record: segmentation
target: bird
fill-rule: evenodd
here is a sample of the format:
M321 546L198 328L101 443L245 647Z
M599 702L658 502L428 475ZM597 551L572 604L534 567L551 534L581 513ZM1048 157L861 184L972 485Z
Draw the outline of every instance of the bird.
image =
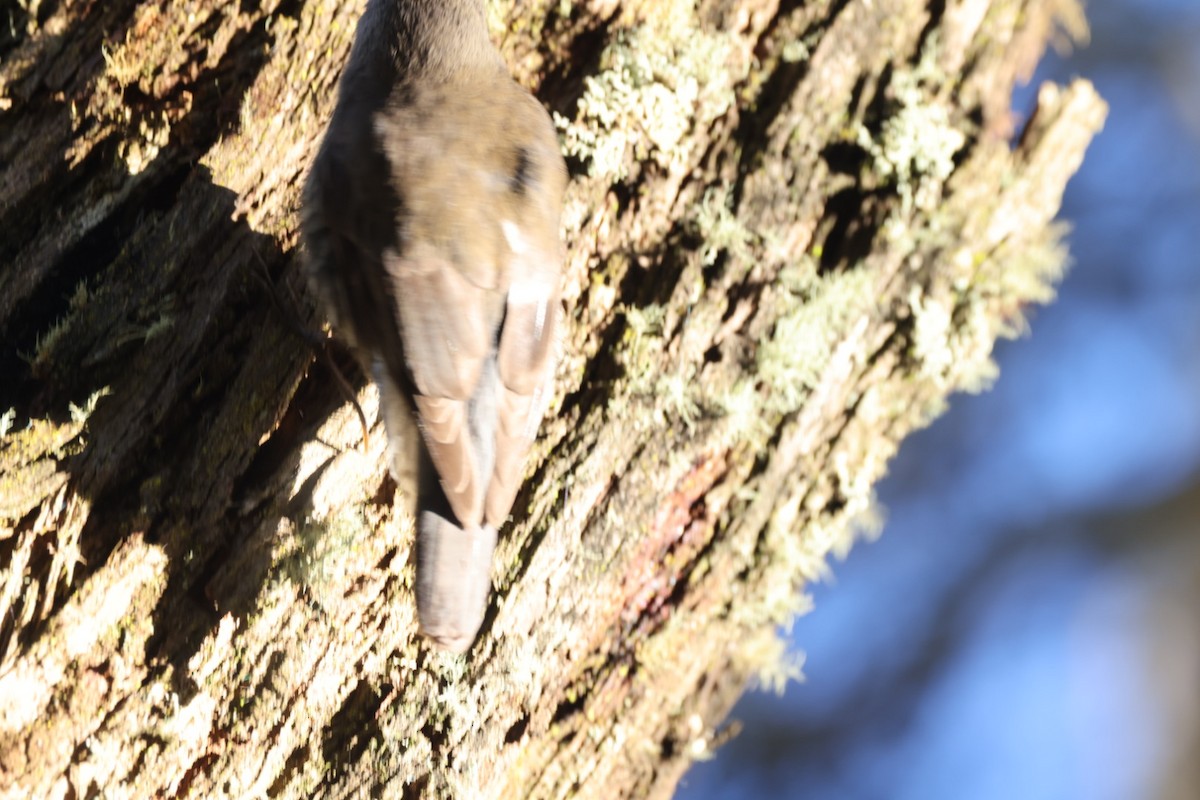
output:
M421 632L441 648L459 654L469 650L483 621L491 589L491 564L498 533L521 485L527 456L547 406L557 360L565 250L559 228L568 176L553 123L543 105L513 79L488 33L483 0L368 0L338 86L336 103L303 187L301 219L305 272L336 336L345 340L379 388L391 472L396 479L415 470L418 622Z

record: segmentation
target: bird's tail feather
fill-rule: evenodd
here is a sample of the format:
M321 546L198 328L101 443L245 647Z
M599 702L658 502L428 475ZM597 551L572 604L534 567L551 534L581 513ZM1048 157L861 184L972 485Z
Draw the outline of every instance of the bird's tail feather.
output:
M431 510L421 510L417 527L417 605L422 632L442 647L453 652L464 652L470 647L483 620L491 587L491 563L497 540L496 530L486 524L469 530L460 527L450 518Z

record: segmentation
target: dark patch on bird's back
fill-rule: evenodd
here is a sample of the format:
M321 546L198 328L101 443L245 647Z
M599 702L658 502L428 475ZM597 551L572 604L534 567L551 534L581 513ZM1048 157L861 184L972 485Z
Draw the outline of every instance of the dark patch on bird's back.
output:
M520 147L516 153L516 164L509 181L509 188L517 196L525 196L533 184L533 166L528 148Z

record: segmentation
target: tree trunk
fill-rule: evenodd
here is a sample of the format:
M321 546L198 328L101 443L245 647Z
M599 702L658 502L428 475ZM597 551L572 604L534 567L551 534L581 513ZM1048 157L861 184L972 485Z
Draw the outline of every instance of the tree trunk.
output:
M1009 113L1014 81L1027 78L1049 36L1086 31L1074 0L539 0L488 4L494 36L515 74L554 111L573 172L565 216L567 323L556 393L494 563L495 594L479 640L466 658L433 651L416 635L412 526L385 467L375 388L355 378L371 435L271 298L315 328L322 324L298 273L297 212L301 182L327 117L363 0L103 0L19 0L0 31L0 785L5 797L668 797L688 765L722 738L716 728L751 678L778 684L791 673L777 630L805 607L804 585L870 521L873 487L903 436L937 416L953 391L982 389L995 375L989 355L996 337L1019 332L1026 305L1048 301L1066 259L1054 213L1105 108L1088 84L1042 88L1028 121ZM334 346L334 359L354 377L353 359Z

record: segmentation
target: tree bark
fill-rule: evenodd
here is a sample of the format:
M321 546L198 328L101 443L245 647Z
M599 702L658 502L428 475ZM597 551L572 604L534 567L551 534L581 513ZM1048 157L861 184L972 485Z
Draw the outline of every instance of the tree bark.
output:
M952 393L987 386L995 338L1019 332L1027 305L1049 301L1066 259L1055 217L1063 190L1106 111L1088 83L1042 87L1028 120L1009 112L1014 82L1027 79L1050 36L1087 32L1074 0L704 0L489 3L493 34L515 74L554 111L573 172L565 217L567 327L556 393L495 559L495 593L480 639L465 658L432 651L416 634L412 524L385 467L375 388L356 377L370 436L272 298L314 327L322 324L299 277L296 226L301 181L330 110L362 0L26 1L4 13L0 49L0 791L7 797L668 797L688 765L721 740L721 722L750 679L777 685L791 673L777 630L805 607L804 585L870 524L872 489L903 436L937 416ZM353 359L334 346L335 361L354 376Z

